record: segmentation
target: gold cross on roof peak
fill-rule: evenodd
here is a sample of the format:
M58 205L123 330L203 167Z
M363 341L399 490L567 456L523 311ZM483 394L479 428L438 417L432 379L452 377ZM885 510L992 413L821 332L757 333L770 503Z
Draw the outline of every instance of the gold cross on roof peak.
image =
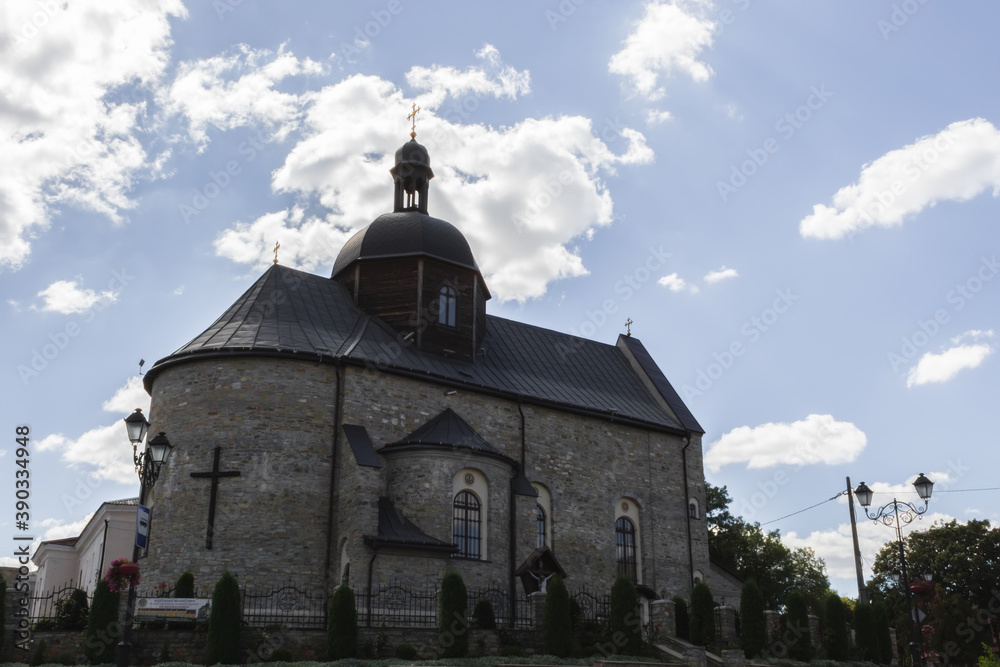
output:
M415 139L416 135L415 128L415 122L416 114L422 109L414 103L412 106L412 111L407 117L407 119L412 121L411 130L411 139Z
M278 250L280 247L280 242L276 242L274 248L274 258L273 262L274 264L278 264Z
M631 334L630 327L633 322L630 317L628 318L625 324L627 331L626 335L630 338Z

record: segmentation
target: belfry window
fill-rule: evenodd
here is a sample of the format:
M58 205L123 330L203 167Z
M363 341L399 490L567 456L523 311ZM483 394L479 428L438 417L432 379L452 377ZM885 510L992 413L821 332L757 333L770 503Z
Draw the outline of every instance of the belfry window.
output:
M541 548L546 546L547 527L546 524L547 519L545 511L540 505L536 505L536 547Z
M481 507L479 499L470 491L461 491L454 497L453 512L453 542L460 549L454 555L455 557L473 559L477 560L481 558Z
M636 546L636 533L635 526L629 518L623 516L618 518L615 525L617 575L628 577L631 581L636 582L637 567Z
M438 323L447 326L456 326L457 304L457 294L455 289L449 285L443 285L440 289L439 293L438 310Z

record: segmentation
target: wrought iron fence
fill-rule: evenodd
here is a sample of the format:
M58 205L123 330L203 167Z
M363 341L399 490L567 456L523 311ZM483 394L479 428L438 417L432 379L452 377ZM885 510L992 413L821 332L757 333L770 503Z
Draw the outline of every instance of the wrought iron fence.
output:
M391 583L385 586L373 589L370 595L365 591L355 591L356 607L360 624L369 627L437 627L438 590L422 590L396 583Z
M482 599L489 602L498 628L522 629L531 627L532 620L529 600L525 597L515 597L512 604L509 592L495 586L485 588L468 590L468 611L471 619L474 613L476 606Z
M266 590L249 588L242 590L243 612L243 621L251 627L264 628L271 626L281 626L294 629L322 629L326 627L327 621L328 595L321 589L312 589L298 586L288 582L279 588Z
M609 622L610 614L610 594L595 594L584 588L577 592L571 595L571 599L575 602L580 612L580 619L585 620L605 623Z
M50 625L54 628L58 620L60 603L69 599L77 588L71 580L61 588L42 595L28 595L30 619L33 624ZM87 593L88 608L92 600L92 594Z

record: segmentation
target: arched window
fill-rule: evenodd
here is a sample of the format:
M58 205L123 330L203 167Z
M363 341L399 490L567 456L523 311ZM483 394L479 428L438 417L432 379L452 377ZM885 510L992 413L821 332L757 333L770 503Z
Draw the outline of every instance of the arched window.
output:
M689 518L699 519L700 518L699 514L698 501L692 498L689 502L688 508Z
M440 289L439 294L438 311L438 323L444 325L455 327L456 325L457 297L456 290L449 285L443 285Z
M623 516L618 518L615 524L617 576L627 576L631 581L636 582L637 565L636 550L636 533L635 526L629 518Z
M541 548L546 546L547 528L546 523L547 519L545 511L541 505L536 505L536 547Z
M479 560L481 556L481 508L479 499L470 491L461 491L454 497L453 514L453 542L460 548L454 557L473 559Z

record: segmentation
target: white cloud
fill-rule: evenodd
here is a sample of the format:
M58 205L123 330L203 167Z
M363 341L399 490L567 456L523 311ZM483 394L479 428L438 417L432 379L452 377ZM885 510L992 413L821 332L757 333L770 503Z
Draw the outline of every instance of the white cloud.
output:
M663 111L652 109L646 110L646 123L650 125L660 124L665 122L671 120L673 116L671 112L667 111Z
M98 294L94 290L82 288L77 280L71 281L56 281L37 294L45 300L41 308L32 307L36 310L55 312L63 314L71 314L85 312L99 303L106 305L117 301L117 293L110 291L105 291Z
M923 137L905 147L894 150L863 166L858 181L837 191L833 197L831 207L820 203L814 206L813 213L802 220L799 227L801 236L822 239L839 239L872 226L892 227L901 225L905 218L941 201L966 201L991 188L995 197L1000 191L1000 132L989 121L978 118L953 123L937 134Z
M120 414L124 417L134 412L135 408L140 408L148 415L150 403L150 398L143 386L141 376L133 376L121 387L117 390L113 396L102 405L102 410Z
M704 10L711 7L711 3L706 1L685 2L672 1L668 2L650 2L645 9L645 13L625 40L622 50L613 55L609 63L609 71L626 77L639 94L651 100L660 99L666 93L659 83L661 76L668 77L677 72L685 73L696 81L706 81L712 74L711 67L698 59L702 50L712 45L715 25L710 19L703 17Z
M152 0L142 3L106 2L99 0L84 0L68 3L5 2L0 31L0 129L0 207L0 267L19 269L31 253L31 237L48 227L53 211L66 204L107 216L116 223L122 222L122 211L134 206L128 195L137 174L149 166L144 149L135 135L145 112L143 88L154 86L163 73L171 43L168 18L187 16L181 0Z
M864 433L850 422L838 422L830 415L811 414L806 419L791 423L768 423L755 427L742 426L734 429L709 446L704 458L705 465L713 472L717 472L722 466L733 463L747 463L747 469L772 467L780 464L803 465L818 463L832 465L854 461L866 446L867 439Z
M910 369L907 378L907 387L918 386L933 383L946 382L954 378L961 370L975 368L981 365L984 360L995 351L991 345L983 343L972 345L960 345L950 348L939 354L928 352L923 355L915 366Z
M267 50L255 50L242 43L232 55L214 57L179 64L176 78L162 94L163 109L169 114L179 114L186 117L190 139L203 151L209 141L207 129L211 126L223 131L249 125L263 125L273 132L278 140L284 139L300 122L304 100L309 98L276 90L277 85L289 77L323 73L322 65L310 59L299 60L282 46L277 53Z
M479 67L470 67L464 70L449 66L434 65L430 67L413 66L406 74L407 83L415 89L429 91L418 99L418 104L438 108L446 97L456 98L470 93L475 97L484 97L489 96L513 100L522 95L530 93L530 72L526 70L520 71L504 64L496 47L486 43L483 48L475 54L478 59L485 61L486 69ZM469 109L464 109L459 104L462 113L467 114Z
M590 119L577 116L534 119L499 128L463 123L438 104L446 98L437 88L418 100L423 110L417 125L418 139L428 147L435 175L430 187L429 213L454 223L467 237L493 294L502 300L523 300L543 295L552 280L586 274L579 251L570 243L613 221L613 204L603 179L620 165L651 163L653 155L640 131L618 127L618 134L628 142L624 152L616 155L597 135ZM274 241L282 242L281 263L309 270L321 265L328 270L344 241L390 208L392 183L388 174L397 147L407 139L399 129L400 111L409 109L414 100L408 99L392 83L373 76L355 75L315 93L305 118L303 138L292 148L283 166L273 173L272 186L276 192L293 193L323 208L295 206L235 225L216 238L216 254L263 269L270 263ZM437 86L438 79L425 72L416 79ZM345 115L356 120L344 124Z
M734 269L723 266L717 270L711 271L705 275L704 279L706 283L713 284L728 279L738 277L738 272Z
M661 277L657 282L658 284L666 287L673 292L680 292L686 289L697 289L693 286L689 286L688 283L675 272L671 274Z

